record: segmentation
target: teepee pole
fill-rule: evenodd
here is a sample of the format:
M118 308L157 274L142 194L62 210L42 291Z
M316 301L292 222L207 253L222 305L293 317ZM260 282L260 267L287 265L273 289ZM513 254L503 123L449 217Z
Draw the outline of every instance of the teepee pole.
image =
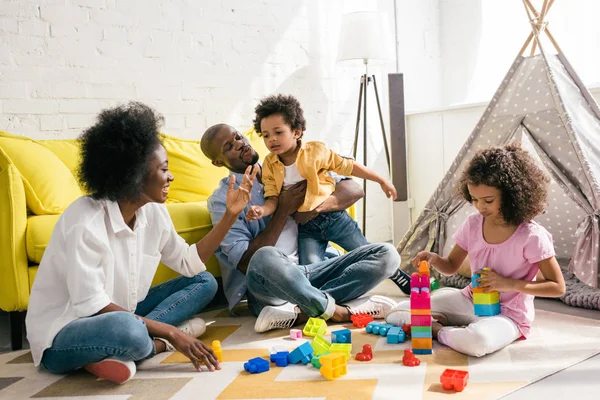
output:
M522 56L526 50L534 36L533 32L531 32L528 37L521 49L519 53L519 56Z
M532 25L532 31L519 54L522 55L526 50L532 38L534 38L530 54L530 56L534 56L536 48L539 43L539 27L541 27L547 14L554 3L554 0L544 0L541 11L539 13L529 0L523 0L526 11ZM550 41L553 45L558 53L562 52L556 41L546 26L544 29Z

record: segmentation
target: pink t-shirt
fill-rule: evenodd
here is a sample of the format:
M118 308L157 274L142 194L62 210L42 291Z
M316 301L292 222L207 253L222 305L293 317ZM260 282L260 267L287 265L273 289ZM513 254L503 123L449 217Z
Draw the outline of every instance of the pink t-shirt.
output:
M469 253L471 269L472 273L485 267L490 268L497 273L508 278L521 280L534 281L539 268L537 263L555 255L551 233L534 221L522 223L509 239L499 244L490 244L485 241L483 234L483 216L478 213L469 216L454 236L456 244ZM500 292L501 314L509 318L515 322L524 337L528 334L535 315L533 296L516 292ZM472 300L472 284L462 290L463 295Z

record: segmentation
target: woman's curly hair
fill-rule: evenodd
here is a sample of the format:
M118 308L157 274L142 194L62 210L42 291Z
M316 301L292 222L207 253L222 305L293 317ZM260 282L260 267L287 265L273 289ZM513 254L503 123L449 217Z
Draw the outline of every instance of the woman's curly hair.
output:
M296 98L290 95L276 94L278 95L272 95L262 99L256 107L255 110L256 117L253 121L255 131L261 136L261 120L275 114L281 114L284 120L291 128L293 130L299 129L303 133L306 129L306 121L303 114L303 110L300 104ZM299 139L303 136L301 135Z
M131 102L127 104L104 110L98 115L96 123L85 131L79 138L81 150L81 160L78 173L79 179L86 190L93 197L97 199L106 199L114 201L122 200L137 201L144 191L144 179L146 175L155 150L160 143L158 130L163 121L162 116L149 107L139 102Z
M531 155L518 144L510 144L505 146L488 148L477 153L466 168L459 183L459 189L463 198L469 202L473 202L466 184L483 185L497 188L502 193L501 198L500 213L507 224L517 225L529 221L543 212L546 206L549 182L549 178L539 167Z

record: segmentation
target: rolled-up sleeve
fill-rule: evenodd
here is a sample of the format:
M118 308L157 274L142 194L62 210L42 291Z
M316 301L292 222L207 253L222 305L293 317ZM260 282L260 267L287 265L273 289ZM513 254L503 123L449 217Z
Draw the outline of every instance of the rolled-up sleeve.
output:
M159 250L161 255L161 261L171 269L186 277L192 277L206 270L206 266L201 260L195 243L190 245L177 233L171 219L165 206L163 204L161 208L162 216L160 223L164 224L166 240L162 240L163 244Z
M320 155L316 158L322 161L321 169L332 171L338 174L349 176L352 175L352 172L354 164L354 160L350 158L344 158L329 148L324 143L318 142L313 142L313 147L310 151Z
M273 197L279 197L279 191L278 191L273 169L274 165L270 161L268 157L262 167L262 180L264 187L264 198Z
M66 280L71 302L77 317L87 317L95 314L112 302L104 288L105 284L105 273L102 265L104 248L95 236L83 226L75 226L66 233Z

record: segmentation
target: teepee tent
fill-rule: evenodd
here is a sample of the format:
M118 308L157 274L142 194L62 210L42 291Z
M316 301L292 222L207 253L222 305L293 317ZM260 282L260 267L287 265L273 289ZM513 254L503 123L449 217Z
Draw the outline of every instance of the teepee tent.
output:
M549 194L549 204L545 213L535 219L553 234L558 261L575 274L580 281L592 287L598 287L598 276L600 251L600 110L589 92L584 86L553 38L544 19L553 2L545 0L539 14L529 0L523 0L531 21L532 31L476 126L425 207L398 245L402 260L402 269L410 268L410 259L420 251L427 250L447 255L454 244L452 237L465 218L476 210L457 195L457 184L463 170L478 150L491 146L517 141L532 152L552 178ZM542 48L541 37L544 33L549 38L558 54L549 54ZM530 45L530 55L523 56Z

